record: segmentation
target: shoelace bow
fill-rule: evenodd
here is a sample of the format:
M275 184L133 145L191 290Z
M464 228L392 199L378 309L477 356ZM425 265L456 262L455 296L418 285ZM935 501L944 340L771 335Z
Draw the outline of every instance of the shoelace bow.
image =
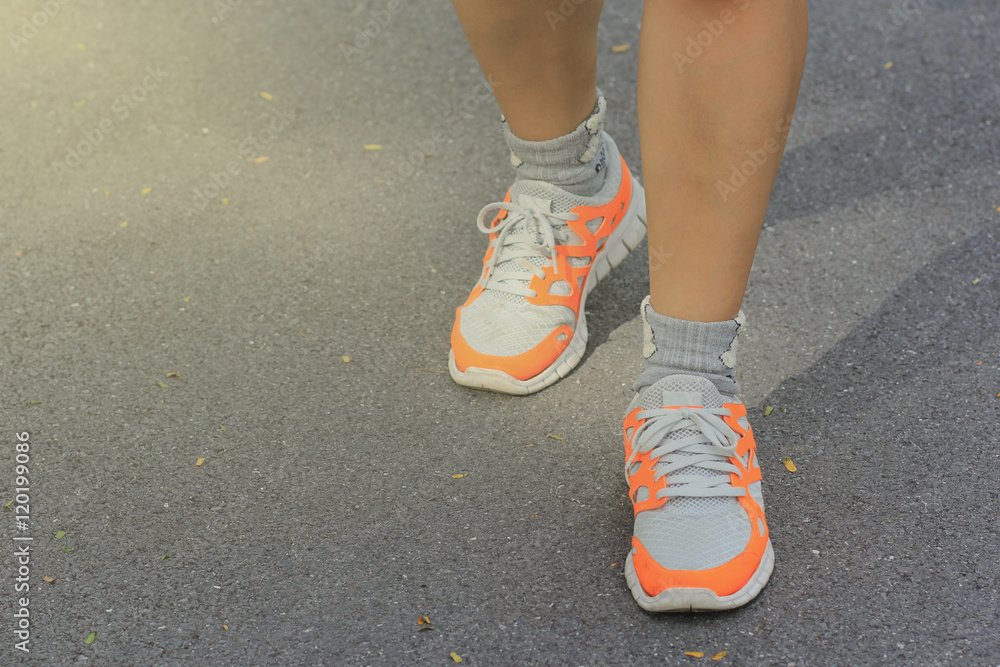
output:
M541 279L546 276L541 268L530 262L528 258L543 256L549 259L553 267L557 269L555 245L566 242L565 223L578 218L576 213L548 213L509 202L496 202L484 206L477 217L477 225L480 231L487 234L497 234L490 244L494 251L487 267L487 273L479 283L482 287L528 297L537 297L537 292L526 287L530 280L524 273L498 269L500 262L513 261L529 273ZM509 214L493 228L486 226L486 215L494 210L506 210ZM507 239L509 234L519 223L523 223L527 238L520 238L508 244Z
M683 497L733 497L747 495L744 488L731 486L729 473L742 474L741 469L729 461L729 457L737 457L736 447L739 437L720 417L731 413L725 408L706 408L674 407L644 410L637 415L639 419L647 419L633 434L633 451L626 464L627 469L639 453L651 452L651 458L660 457L654 468L654 480L670 474L668 486L659 492L658 496ZM717 475L671 474L690 467L694 467L721 473ZM679 430L694 430L693 434L672 438L667 437Z

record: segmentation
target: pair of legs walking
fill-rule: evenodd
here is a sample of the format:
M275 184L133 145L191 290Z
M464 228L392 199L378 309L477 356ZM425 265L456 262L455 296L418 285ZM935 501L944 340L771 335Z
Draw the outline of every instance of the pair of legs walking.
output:
M577 363L587 342L584 303L588 290L637 244L648 226L650 297L642 306L646 333L645 361L625 423L625 449L636 528L626 570L632 592L642 607L658 611L729 608L748 602L766 583L773 562L763 510L753 439L732 373L740 307L797 95L806 48L807 0L645 0L639 49L638 106L645 194L603 129L605 103L596 86L597 30L603 0L453 0L464 30L503 112L504 131L517 177L506 199L481 211L479 225L491 238L480 281L457 316L452 338L451 375L461 384L513 393L530 393L555 382ZM500 211L490 224L485 219L491 209Z

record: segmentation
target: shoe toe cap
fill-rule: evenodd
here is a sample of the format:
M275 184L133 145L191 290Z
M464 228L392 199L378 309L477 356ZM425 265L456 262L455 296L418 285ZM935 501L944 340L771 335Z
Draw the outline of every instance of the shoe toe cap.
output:
M568 346L574 334L574 320L559 308L557 312L539 313L529 309L514 311L491 308L477 308L475 303L458 310L452 334L452 349L457 367L464 372L470 367L502 371L519 380L526 380L537 375L553 364Z
M708 590L721 597L731 595L744 588L757 572L763 555L750 551L744 551L721 565L711 568L690 570L665 568L652 558L638 537L633 537L632 560L636 575L646 595L654 597L669 589L701 589Z
M679 515L659 510L640 512L636 517L632 554L636 575L647 595L655 596L670 588L693 588L709 590L719 596L730 595L747 585L758 569L767 546L766 526L761 530L754 530L749 517L736 502L737 511L722 511L697 515Z
M745 550L751 538L751 526L748 518L736 502L736 511L699 515L678 515L657 509L641 512L636 516L634 533L642 542L654 560L667 569L686 570L698 570L714 568L731 560Z

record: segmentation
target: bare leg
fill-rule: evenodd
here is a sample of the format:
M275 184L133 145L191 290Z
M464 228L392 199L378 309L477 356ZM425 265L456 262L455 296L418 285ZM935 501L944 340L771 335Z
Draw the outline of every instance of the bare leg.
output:
M494 93L512 131L521 138L530 141L543 141L567 134L590 115L596 100L597 29L603 0L585 0L566 16L559 12L560 0L454 0L456 11L482 70L496 84Z
M807 0L646 0L639 54L638 104L644 179L648 210L651 304L659 314L686 320L713 322L734 318L740 307L798 92L807 42Z

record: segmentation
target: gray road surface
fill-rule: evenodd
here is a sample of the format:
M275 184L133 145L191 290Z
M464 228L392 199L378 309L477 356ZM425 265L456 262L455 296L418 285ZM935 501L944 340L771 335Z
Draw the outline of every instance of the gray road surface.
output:
M621 576L631 528L619 424L639 358L638 303L648 290L643 254L631 257L591 296L589 354L570 378L528 399L493 395L453 386L445 371L452 317L476 278L486 241L473 225L480 206L501 196L511 177L490 97L448 2L403 0L367 44L355 34L390 2L11 0L0 6L0 364L0 484L5 502L15 498L15 433L30 433L30 518L27 531L15 531L13 505L4 509L1 665L448 665L454 650L470 665L717 664L727 665L1000 664L1000 465L1000 228L1000 78L1000 19L992 0L814 0L810 49L800 106L749 286L740 373L758 440L778 569L758 601L730 614L655 616L637 610ZM610 99L609 128L636 172L641 172L634 99L639 3L608 2L600 33L600 84ZM30 536L30 655L15 650L15 535Z

